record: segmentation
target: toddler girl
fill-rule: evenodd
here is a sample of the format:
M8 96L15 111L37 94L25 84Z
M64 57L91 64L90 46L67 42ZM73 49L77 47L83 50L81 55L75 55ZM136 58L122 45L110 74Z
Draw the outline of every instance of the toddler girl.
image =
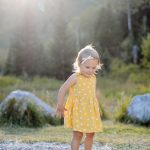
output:
M99 109L99 105L96 96L96 79L95 75L97 70L101 68L102 64L100 63L100 59L98 53L90 44L79 51L76 59L74 64L74 72L65 82L61 87L58 94L57 110L57 114L64 116L64 123L67 128L72 128L73 130L73 136L71 144L71 150L79 150L80 142L83 136L83 133L85 133L84 145L84 149L87 150L91 150L92 148L93 139L95 131L96 132L102 132L102 127L101 116L101 112ZM64 107L64 99L65 95L68 90L69 90L69 95L65 105Z

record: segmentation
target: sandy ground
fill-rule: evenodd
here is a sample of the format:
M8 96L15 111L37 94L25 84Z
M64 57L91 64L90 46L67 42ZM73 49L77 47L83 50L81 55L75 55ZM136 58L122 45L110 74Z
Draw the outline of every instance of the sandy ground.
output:
M43 142L27 143L23 143L16 141L17 142L11 141L0 141L0 150L70 150L70 144L62 143ZM133 145L129 144L121 145L108 144L94 143L93 146L92 150L150 150L149 144L144 146L145 145ZM80 150L84 150L84 149L83 145L80 145Z
M30 143L26 144L28 143L24 143L9 141L4 141L2 142L1 140L0 145L0 150L70 150L70 146L69 144L59 143L54 143L42 142ZM112 150L109 146L105 145L95 144L94 143L93 148L92 150ZM82 144L80 147L80 150L83 150L84 149Z

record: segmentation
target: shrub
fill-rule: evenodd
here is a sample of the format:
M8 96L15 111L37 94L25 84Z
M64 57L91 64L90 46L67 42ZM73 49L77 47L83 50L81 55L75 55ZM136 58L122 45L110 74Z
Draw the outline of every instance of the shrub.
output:
M128 80L129 81L131 81L135 83L144 83L145 85L149 85L150 83L150 71L148 70L139 70L139 72L137 73L134 72L129 75Z
M100 111L102 114L101 118L104 119L108 119L109 117L108 113L105 111L103 100L104 98L100 91L98 89L96 92L96 96L99 101L100 99L99 107Z
M23 103L21 102L16 103L16 100L14 99L10 101L9 102L5 109L3 110L1 110L1 114L0 116L1 120L1 124L5 124L3 123L9 124L13 124L17 125L28 126L32 127L32 126L36 127L41 126L46 123L44 115L40 112L42 111L38 109L34 103L30 102L27 104L27 108L25 109L22 108Z
M46 118L48 123L52 125L56 125L54 126L59 125L63 125L64 123L64 119L62 118L60 118L56 116L52 117L50 116Z
M31 126L35 126L35 127L44 125L46 122L46 120L44 114L41 112L43 111L38 108L37 107L35 104L30 102L27 106L27 110L25 111L23 116L21 120L23 125Z
M116 58L115 60L114 58L111 64L111 69L113 78L114 77L125 79L125 80L128 79L129 75L132 73L137 73L138 71L138 66L133 64L127 64L129 65L125 64L122 60Z
M109 117L108 113L106 112L102 103L100 103L100 110L102 114L101 119L108 119Z
M60 119L55 117L48 117L44 116L44 114L42 110L33 103L34 102L29 101L27 105L25 106L22 101L19 102L14 99L13 99L10 101L9 102L4 110L2 108L0 111L0 124L9 124L25 126L34 127L39 127L45 125L47 123L54 125L60 125L61 123Z
M131 101L131 97L128 97L126 98L120 102L119 103L119 104L116 109L115 112L114 116L115 120L121 122L125 122L126 123L130 121L130 119L127 114L127 109Z
M111 64L111 75L113 78L117 78L117 80L119 79L126 80L130 81L134 83L140 83L149 84L150 82L150 71L148 69L140 68L140 66L133 64L126 64L121 60L116 58L115 60L114 58Z

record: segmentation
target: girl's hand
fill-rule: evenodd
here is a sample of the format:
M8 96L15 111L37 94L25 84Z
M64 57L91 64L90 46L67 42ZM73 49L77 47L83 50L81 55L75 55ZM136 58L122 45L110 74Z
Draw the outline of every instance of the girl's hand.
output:
M62 117L64 116L64 111L68 110L62 105L58 104L57 103L56 114L57 116Z

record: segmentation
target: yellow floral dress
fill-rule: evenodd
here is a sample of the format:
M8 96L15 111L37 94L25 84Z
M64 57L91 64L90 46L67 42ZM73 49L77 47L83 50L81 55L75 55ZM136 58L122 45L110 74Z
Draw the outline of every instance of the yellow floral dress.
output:
M96 90L95 92L96 86L96 79L95 75L92 76L88 78L79 73L76 73L77 79L77 83L70 88L69 93L68 99L67 99L65 107L67 110L64 114L64 122L66 127L69 128L73 128L74 131L78 131L86 133L98 132L102 132L103 131L102 124L100 116L99 105L96 96Z

